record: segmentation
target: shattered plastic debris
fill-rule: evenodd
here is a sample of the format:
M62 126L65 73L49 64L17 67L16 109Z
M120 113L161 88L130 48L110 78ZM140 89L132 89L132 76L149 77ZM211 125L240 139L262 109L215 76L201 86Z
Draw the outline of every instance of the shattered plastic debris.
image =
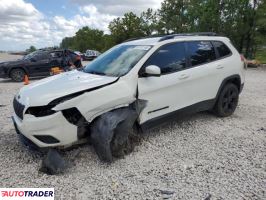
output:
M40 148L27 138L21 134L17 134L20 141L30 152L33 152L42 153Z
M64 159L62 157L57 150L53 149L49 149L49 150L46 156L42 161L41 168L38 170L45 173L49 175L53 175L61 173L65 168L66 170L66 163Z
M115 132L115 145L113 142L113 146L120 147L127 142L128 138L132 131L132 128L139 115L142 110L146 105L146 100L137 100L125 108L120 108L113 111L108 112L102 115L96 120L91 129L91 140L97 154L101 160L108 162L113 162L113 156L119 156L112 153L116 150L111 148L111 143Z

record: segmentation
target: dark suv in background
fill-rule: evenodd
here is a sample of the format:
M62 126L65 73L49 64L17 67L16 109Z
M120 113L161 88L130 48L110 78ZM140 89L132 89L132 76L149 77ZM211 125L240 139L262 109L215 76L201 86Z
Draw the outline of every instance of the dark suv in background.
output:
M68 66L69 62L73 63L77 67L81 67L81 59L79 55L70 50L60 50L38 50L25 56L21 59L13 61L4 62L0 63L0 78L10 78L14 81L18 82L23 81L25 74L31 77L44 76L42 77L49 76L52 68L55 67L59 67L64 69Z

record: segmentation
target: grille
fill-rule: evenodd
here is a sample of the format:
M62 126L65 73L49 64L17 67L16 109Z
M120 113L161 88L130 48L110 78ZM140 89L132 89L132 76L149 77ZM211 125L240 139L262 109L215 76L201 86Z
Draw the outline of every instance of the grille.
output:
M23 119L23 113L25 106L18 102L16 98L14 98L13 103L13 107L16 114L20 119Z

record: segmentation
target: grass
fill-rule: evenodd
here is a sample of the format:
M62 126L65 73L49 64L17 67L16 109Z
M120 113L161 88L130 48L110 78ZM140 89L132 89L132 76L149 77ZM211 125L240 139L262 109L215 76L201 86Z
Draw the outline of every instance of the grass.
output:
M258 49L256 53L255 59L259 61L260 63L265 64L266 64L266 49L265 48L263 49Z

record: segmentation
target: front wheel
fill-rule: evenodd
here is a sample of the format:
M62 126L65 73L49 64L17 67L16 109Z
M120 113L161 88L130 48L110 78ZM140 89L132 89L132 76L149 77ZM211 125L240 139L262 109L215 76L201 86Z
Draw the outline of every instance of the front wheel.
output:
M124 129L119 129L119 128L114 130L114 134L110 144L111 151L113 156L117 158L120 158L132 152L134 149L135 144L139 142L139 135L137 134L137 130L133 127L126 130ZM122 133L126 131L128 132L127 137L124 137L124 133Z
M10 78L14 81L18 82L22 82L24 80L24 76L26 75L25 71L23 69L17 68L18 69L13 69L10 73Z
M102 115L92 123L90 133L91 131L90 138L92 143L97 154L101 160L108 162L113 162L114 157L119 158L133 151L134 147L134 143L138 140L138 136L134 129L134 125L138 115L136 111L128 107L122 108L112 111L105 113Z
M220 117L225 117L229 116L233 114L238 104L239 96L239 91L236 85L232 83L229 83L225 85L219 95L218 99L214 108L215 114Z

